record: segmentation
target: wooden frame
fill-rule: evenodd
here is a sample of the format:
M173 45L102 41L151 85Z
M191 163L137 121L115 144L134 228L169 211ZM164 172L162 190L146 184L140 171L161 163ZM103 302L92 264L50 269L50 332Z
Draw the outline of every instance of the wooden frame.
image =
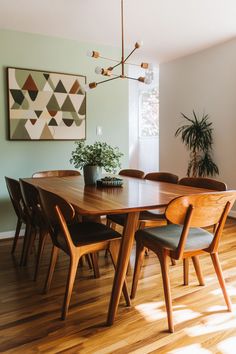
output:
M86 138L86 95L82 89L82 85L86 84L86 77L81 75L52 72L48 71L8 67L7 72L8 96L9 128L9 140L81 140Z

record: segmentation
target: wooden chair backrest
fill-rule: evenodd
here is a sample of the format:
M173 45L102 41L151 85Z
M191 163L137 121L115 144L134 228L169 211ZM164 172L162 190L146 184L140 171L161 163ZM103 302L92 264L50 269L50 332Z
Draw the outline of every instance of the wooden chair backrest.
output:
M41 171L37 172L32 175L33 178L53 177L62 177L73 176L77 176L81 175L79 171L75 170L51 170L47 171Z
M120 171L119 174L120 175L131 177L133 177L143 179L145 174L143 171L135 169L124 169Z
M20 185L21 189L25 204L29 211L30 211L34 210L39 202L39 193L36 187L20 179Z
M63 230L63 236L66 242L68 249L71 249L73 244L70 235L69 231L67 227L67 223L72 223L75 217L75 211L72 205L66 201L66 200L55 194L44 190L39 187L39 193L41 202L42 210L44 214L48 224L51 235L52 240L55 245L60 248L64 248L61 243L57 236L57 234L59 227Z
M18 218L25 220L26 216L26 207L23 198L21 190L19 181L8 177L5 177L6 184L13 207Z
M213 179L202 177L185 177L179 180L179 182L180 185L192 186L193 187L204 188L219 191L226 191L227 189L227 185L223 182Z
M184 225L186 220L186 215L190 205L193 210L191 220L189 226L192 227L205 227L217 224L220 220L227 203L229 202L231 208L236 198L236 191L226 191L224 192L219 192L201 193L197 194L178 197L171 201L168 205L165 213L166 217L171 223L175 224Z
M145 175L145 179L155 181L161 182L165 182L170 183L177 184L178 182L179 177L177 175L167 172L152 172Z

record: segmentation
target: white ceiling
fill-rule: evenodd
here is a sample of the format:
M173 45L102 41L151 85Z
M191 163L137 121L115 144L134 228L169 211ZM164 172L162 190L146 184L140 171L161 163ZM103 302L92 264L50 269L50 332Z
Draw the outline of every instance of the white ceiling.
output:
M236 0L124 0L125 18L125 33L126 47L132 46L137 39L142 39L144 43L141 53L158 62L163 62L192 53L227 40L236 36ZM10 29L74 39L86 42L92 42L120 46L120 0L0 0L0 28Z

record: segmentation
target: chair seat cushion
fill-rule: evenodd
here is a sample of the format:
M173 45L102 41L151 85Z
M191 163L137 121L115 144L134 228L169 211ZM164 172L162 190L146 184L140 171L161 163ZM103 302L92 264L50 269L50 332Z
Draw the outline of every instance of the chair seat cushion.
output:
M170 225L160 227L156 227L139 230L136 233L136 237L141 238L145 246L145 239L151 240L154 243L161 244L161 246L170 250L175 250L178 246L182 231L183 227L182 226L169 224ZM185 250L191 250L204 249L208 247L211 243L213 239L213 234L201 228L190 228L190 230L186 242L185 246Z
M155 221L156 220L165 220L164 208L163 210L143 211L140 212L139 220L142 221L142 220L146 220L150 221L151 220ZM119 225L124 226L127 218L128 213L125 214L113 214L107 215L107 218Z
M100 223L92 222L84 222L80 223L77 223L69 225L68 226L73 242L75 246L80 246L107 240L112 239L119 238L122 236L118 232ZM66 240L61 231L60 230L57 236L57 240L60 245L63 249L67 248L66 244Z

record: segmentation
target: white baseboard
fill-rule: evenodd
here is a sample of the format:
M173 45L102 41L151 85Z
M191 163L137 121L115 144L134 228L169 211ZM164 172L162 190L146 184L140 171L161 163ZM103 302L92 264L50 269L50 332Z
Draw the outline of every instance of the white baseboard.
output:
M5 239L14 238L15 232L16 231L8 231L4 232L1 232L0 235L0 240ZM20 236L24 236L25 231L23 228L20 232Z

